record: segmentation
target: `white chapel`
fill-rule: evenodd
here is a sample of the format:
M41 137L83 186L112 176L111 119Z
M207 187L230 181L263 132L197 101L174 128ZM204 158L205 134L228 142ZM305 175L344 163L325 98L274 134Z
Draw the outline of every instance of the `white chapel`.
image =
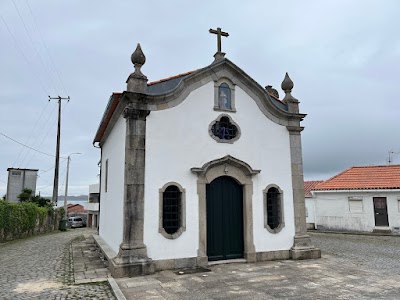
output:
M228 36L219 29L209 31L218 35L218 50L211 64L200 69L150 83L141 70L145 57L139 44L131 57L135 70L128 78L126 91L111 95L94 140L101 149L100 216L98 243L108 255L110 270L115 277L149 274L159 270L204 267L211 262L239 260L250 262L279 259L307 259L320 257L320 250L313 247L306 230L301 139L301 122L306 115L299 112L299 102L291 94L293 83L287 73L281 85L285 95L281 101L277 91L270 86L264 88L226 57L221 50L221 36Z

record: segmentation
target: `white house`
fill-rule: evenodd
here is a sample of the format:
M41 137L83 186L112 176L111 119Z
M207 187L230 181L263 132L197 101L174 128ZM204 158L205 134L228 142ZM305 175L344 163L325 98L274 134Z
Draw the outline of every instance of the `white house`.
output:
M97 184L93 184L89 185L89 190L88 201L85 205L85 209L87 210L87 225L88 227L97 228L98 226L99 212L99 199L100 195L99 191L100 187L98 182Z
M353 167L321 183L317 184L311 192L313 197L308 199L309 203L313 203L315 210L315 225L317 229L351 231L362 231L367 232L380 231L398 233L400 229L400 165L387 165L383 166L373 166Z
M323 181L319 180L321 181L305 181L304 184L304 190L305 202L306 212L305 210L306 215L306 219L307 229L315 229L315 217L316 219L315 210L315 201L313 197L313 195L311 191L315 189L319 184L323 182Z
M205 68L149 83L140 70L146 59L139 45L131 57L136 70L127 79L127 91L111 95L94 140L101 148L100 226L99 233L102 245L117 255L111 259L110 268L114 276L132 276L164 269L190 268L208 265L209 261L240 259L249 262L277 259L300 259L320 257L320 251L312 246L306 230L302 167L301 130L300 122L306 115L299 113L298 102L291 94L293 83L287 74L281 85L286 97L279 101L277 91L268 86L268 92L219 51L214 56L215 60Z

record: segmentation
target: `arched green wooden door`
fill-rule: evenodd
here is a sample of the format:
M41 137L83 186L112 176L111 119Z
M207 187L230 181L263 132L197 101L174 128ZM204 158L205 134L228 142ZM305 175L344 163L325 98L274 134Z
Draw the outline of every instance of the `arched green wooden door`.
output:
M226 176L221 176L212 181L206 188L207 233L207 254L209 261L232 259L243 257L244 246L243 233L243 187L230 177Z

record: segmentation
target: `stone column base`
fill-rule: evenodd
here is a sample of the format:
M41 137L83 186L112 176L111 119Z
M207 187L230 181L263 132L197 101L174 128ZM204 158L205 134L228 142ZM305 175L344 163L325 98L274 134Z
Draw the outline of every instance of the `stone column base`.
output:
M313 259L321 258L321 253L320 249L314 247L311 243L311 239L309 235L305 234L303 235L296 235L294 238L294 244L290 251L291 258L294 260Z
M204 268L208 266L208 257L206 256L197 256L197 266L200 267L204 267Z
M316 248L312 248L296 249L294 248L290 250L291 259L295 260L314 259L322 258L321 257L321 253L320 249Z
M248 263L253 263L257 261L257 256L255 252L245 252L244 255L244 257Z
M117 257L109 261L109 268L111 273L114 278L128 277L132 277L153 274L155 271L154 264L151 259L140 259L136 261L122 264L118 264L116 261Z

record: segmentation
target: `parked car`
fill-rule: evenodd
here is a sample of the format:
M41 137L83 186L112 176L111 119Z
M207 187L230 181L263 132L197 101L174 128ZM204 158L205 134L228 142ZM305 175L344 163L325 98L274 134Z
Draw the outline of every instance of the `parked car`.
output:
M85 227L86 225L85 221L80 217L71 217L69 218L68 219L68 224L70 228L72 228Z

